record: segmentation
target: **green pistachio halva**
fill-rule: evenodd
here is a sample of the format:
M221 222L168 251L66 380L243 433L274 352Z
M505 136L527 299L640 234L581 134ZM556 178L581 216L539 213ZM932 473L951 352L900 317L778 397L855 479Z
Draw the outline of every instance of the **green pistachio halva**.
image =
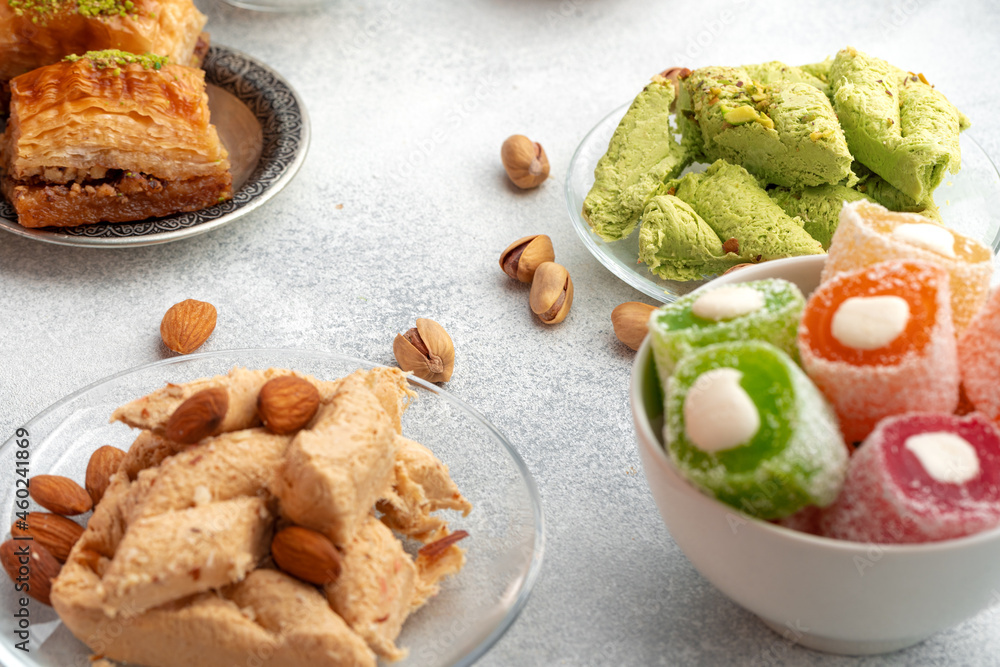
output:
M783 188L779 187L768 190L769 195L789 216L798 217L803 221L803 229L821 243L824 250L828 250L833 234L836 230L841 209L844 203L863 199L880 204L891 210L918 213L937 222L941 222L940 213L931 198L920 203L915 203L878 176L873 174L865 177L853 188L842 184L829 184L798 189Z
M742 166L767 183L795 187L837 182L851 176L852 157L832 106L824 92L812 84L776 78L768 85L756 82L746 68L707 67L696 70L681 83L687 94L681 98L678 107L698 128L702 138L704 156L709 160L723 159Z
M858 191L864 194L872 200L893 211L917 213L937 221L941 222L940 212L931 195L921 202L916 202L876 174L869 173L863 176L856 187Z
M960 169L959 133L969 126L969 120L923 78L849 48L821 62L795 67L776 61L738 67L707 67L683 73L679 81L675 119L681 142L675 141L668 114L675 92L669 81L658 76L642 91L623 118L595 172L595 184L585 200L584 215L596 233L608 241L627 237L641 220L638 258L658 277L669 280L700 279L722 271L737 263L823 252L829 246L844 202L868 199L893 210L919 213L940 222L941 217L931 195L947 172ZM678 174L693 161L715 162L703 173Z
M768 191L768 195L787 215L800 218L803 222L803 228L810 236L820 242L824 250L828 249L839 220L839 215L844 203L865 199L872 200L857 190L842 184L825 184L800 189L774 188Z
M651 272L663 279L681 281L696 280L722 272L743 261L737 253L726 253L719 235L686 203L674 195L658 195L651 198L644 210L639 235L639 260L647 266Z
M792 83L805 83L811 85L828 96L829 87L826 81L818 77L801 67L791 66L779 61L772 61L754 65L747 65L743 67L756 82L765 85L781 82Z
M832 65L833 58L831 56L822 61L798 66L799 69L809 74L818 79L828 86L830 69Z
M831 66L830 85L833 102L852 153L856 159L916 202L925 200L941 182L947 170L957 172L960 166L959 133L967 124L967 119L940 93L919 76L906 73L883 60L868 56L850 47L837 53Z
M691 173L665 186L702 218L721 240L736 239L740 261L762 261L784 257L824 253L822 246L804 230L801 219L788 216L768 195L753 176L741 166L718 160L702 173Z
M657 76L635 99L616 129L606 153L600 160L595 170L595 182L583 203L583 215L597 234L606 240L612 241L627 237L633 232L649 196L663 180L676 177L691 160L687 153L675 139L669 124L671 104L674 100L674 86L670 80Z

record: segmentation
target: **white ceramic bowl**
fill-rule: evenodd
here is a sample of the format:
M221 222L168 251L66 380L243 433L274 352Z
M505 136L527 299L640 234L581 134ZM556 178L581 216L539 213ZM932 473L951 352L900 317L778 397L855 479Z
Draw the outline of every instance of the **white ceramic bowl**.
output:
M749 517L701 493L680 476L664 451L662 441L662 402L648 337L639 350L632 370L630 394L640 457L651 492L670 534L696 569L723 593L754 614L787 639L823 651L846 654L875 654L905 648L977 614L1000 599L1000 529L950 541L920 545L874 545L834 540L801 533ZM720 277L710 285L779 277L796 282L807 296L817 286L824 256L770 261Z

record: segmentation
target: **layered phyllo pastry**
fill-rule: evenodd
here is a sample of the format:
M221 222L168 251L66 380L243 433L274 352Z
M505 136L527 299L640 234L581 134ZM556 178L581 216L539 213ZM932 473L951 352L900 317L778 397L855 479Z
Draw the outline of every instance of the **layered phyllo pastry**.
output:
M232 182L228 154L211 122L203 70L170 63L168 58L149 55L139 56L119 51L101 51L73 57L19 76L11 81L11 108L6 130L0 140L0 190L16 209L20 224L26 227L71 226L101 222L125 222L202 209L232 197Z
M190 0L0 0L0 87L5 89L10 79L34 69L59 62L65 56L94 50L115 49L137 54L154 53L168 56L171 63L198 67L207 49L207 33L202 33L207 19Z

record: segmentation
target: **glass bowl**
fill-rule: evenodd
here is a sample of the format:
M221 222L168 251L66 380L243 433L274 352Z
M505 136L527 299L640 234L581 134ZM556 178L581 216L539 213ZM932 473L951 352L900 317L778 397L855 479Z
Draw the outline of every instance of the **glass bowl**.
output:
M594 181L594 168L607 150L610 139L629 106L625 104L605 116L583 139L571 159L565 183L565 192L570 219L578 235L592 255L617 277L651 298L664 303L671 302L705 284L708 280L692 281L672 281L662 279L649 272L645 265L638 263L638 233L634 232L630 237L614 242L605 241L592 231L582 214L583 202ZM995 212L1000 203L1000 175L987 154L967 133L961 133L962 168L958 174L949 174L933 195L946 225L962 234L977 239L990 246L996 251L1000 250L1000 219ZM707 165L697 163L684 171L702 171Z
M403 434L429 447L449 467L456 484L475 507L467 518L453 512L446 513L453 528L468 530L466 568L443 583L441 592L407 620L397 643L411 652L399 667L471 665L501 637L523 608L540 571L544 544L542 511L536 484L515 448L475 409L436 386L412 377L409 384L419 395L403 416ZM214 352L167 359L107 377L60 400L23 425L0 449L1 514L10 526L14 521L18 451L29 451L28 478L40 474L60 474L82 482L90 455L98 446L110 444L126 450L138 432L120 423L108 424L113 408L163 386L168 381L177 383L228 372L233 366L289 368L331 380L376 364L331 353L300 350L263 349ZM13 583L3 574L0 631L8 640L0 642L0 663L8 667L61 667L90 665L90 650L70 633L50 607L30 600L30 654L13 649L17 602ZM28 440L27 448L19 448L17 440Z

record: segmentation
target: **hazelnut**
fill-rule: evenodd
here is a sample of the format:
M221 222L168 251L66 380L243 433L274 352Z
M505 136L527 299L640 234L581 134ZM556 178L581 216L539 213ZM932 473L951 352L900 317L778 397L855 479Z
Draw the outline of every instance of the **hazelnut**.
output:
M546 324L555 324L564 320L567 316L571 306L573 297L573 285L567 270L562 266L554 262L544 262L537 267L529 296L530 309Z
M500 265L504 272L511 277L525 283L531 283L538 266L543 263L554 261L555 257L551 239L546 235L534 235L521 238L511 244L500 256Z
M648 332L648 325L651 314L656 308L650 305L638 302L625 302L614 308L611 315L612 324L616 337L629 348L637 351Z
M455 349L451 338L440 324L430 319L418 318L415 327L402 334L397 334L393 343L393 353L401 369L407 371L429 382L447 382L453 373Z
M523 135L513 135L504 141L501 151L501 158L505 169L512 182L521 189L530 189L536 187L546 180L549 173L549 163L546 155L540 144L532 141Z

